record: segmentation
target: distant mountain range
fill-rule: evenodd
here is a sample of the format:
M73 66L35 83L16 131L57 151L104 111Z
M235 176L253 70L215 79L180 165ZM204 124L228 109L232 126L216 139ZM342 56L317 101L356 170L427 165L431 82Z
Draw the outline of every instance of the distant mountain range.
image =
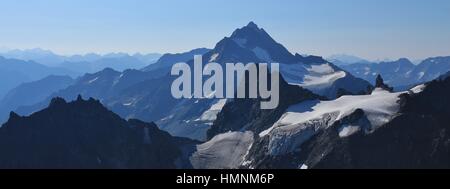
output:
M194 49L190 51L186 52L173 54L171 53L164 54L158 61L143 68L140 70L156 77L161 77L166 76L171 73L170 72L172 68L173 65L180 62L187 62L192 59L195 55L202 55L210 51L212 49L202 48L197 48L199 49Z
M162 55L157 53L142 54L138 53L131 55L124 53L110 53L102 55L94 53L90 53L83 55L74 55L68 56L58 55L50 51L37 48L34 49L22 50L9 50L5 52L1 52L0 56L11 59L16 59L26 61L32 61L51 67L65 68L74 72L83 73L91 73L99 71L105 68L112 68L116 70L122 71L126 69L140 69L148 65L156 62Z
M175 54L169 53L163 55L153 64L151 64L143 68L142 71L146 71L147 72L157 70L168 70L168 74L173 64L181 62L186 62L190 60L195 56L193 55L202 55L210 51L212 49L202 48L197 48L199 49L194 49L188 52L178 53Z
M52 66L56 66L62 62L92 62L97 61L103 58L117 58L129 56L134 57L145 63L149 64L154 62L160 58L162 54L156 53L151 53L145 54L137 53L130 55L127 53L108 53L103 55L95 53L89 53L82 55L71 55L69 56L59 55L51 51L38 48L30 49L21 50L17 49L0 52L0 56L2 56L7 58L23 60L28 61L34 61L45 65Z
M329 61L338 66L349 65L349 64L362 63L371 63L370 61L356 56L345 54L334 54L336 55L332 55L326 58Z
M23 106L32 105L40 102L44 100L53 93L59 90L66 88L70 85L74 83L74 79L68 76L59 76L51 75L40 80L24 83L23 83L9 91L4 97L3 99L0 99L0 123L5 122L10 111L15 110L19 107Z
M357 77L362 78L372 83L374 82L376 77L378 74L382 75L386 83L394 87L398 91L407 89L415 85L429 81L437 78L446 72L450 71L450 57L431 57L433 58L428 58L416 65L409 60L404 58L394 61L389 62L371 63L357 63L340 66Z
M66 75L74 77L80 74L64 68L49 67L32 61L26 61L14 59L8 59L0 56L0 99L4 97L8 91L21 84L22 83L29 82L41 79L50 75Z
M104 55L92 54L81 55L65 56L57 55L50 51L39 49L33 49L29 50L10 50L0 53L0 99L10 90L22 83L34 81L38 80L50 75L67 75L73 77L77 77L82 75L85 73L92 73L100 71L106 68L110 68L121 71L128 69L141 69L157 61L161 55L156 53L145 54L139 54L129 55L125 53L111 53Z

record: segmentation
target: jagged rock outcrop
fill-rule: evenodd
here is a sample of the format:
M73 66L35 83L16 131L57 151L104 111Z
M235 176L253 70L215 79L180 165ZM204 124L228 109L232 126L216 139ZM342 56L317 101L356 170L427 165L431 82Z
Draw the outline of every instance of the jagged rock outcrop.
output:
M384 81L382 77L380 76L382 75L377 75L375 83L375 88L381 88L388 91L393 92L393 88L384 83Z
M96 99L83 100L79 95L76 101L68 102L61 98L53 98L48 108L35 113L28 117L22 117L12 112L10 118L0 129L0 168L134 168L191 168L188 157L195 149L196 141L171 136L167 133L158 129L154 123L147 123L134 119L126 121L107 109Z

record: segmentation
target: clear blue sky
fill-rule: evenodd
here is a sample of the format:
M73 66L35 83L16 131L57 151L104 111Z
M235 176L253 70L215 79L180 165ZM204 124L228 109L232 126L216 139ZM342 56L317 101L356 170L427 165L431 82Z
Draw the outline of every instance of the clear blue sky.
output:
M18 48L22 49L40 47L64 54L95 52L103 53L110 52L180 52L199 47L213 47L217 41L228 35L235 29L253 21L268 31L276 40L284 45L292 52L326 56L338 53L346 53L373 59L408 57L413 59L439 55L450 55L450 1L446 0L272 0L162 0L158 1L140 0L0 0L0 47Z

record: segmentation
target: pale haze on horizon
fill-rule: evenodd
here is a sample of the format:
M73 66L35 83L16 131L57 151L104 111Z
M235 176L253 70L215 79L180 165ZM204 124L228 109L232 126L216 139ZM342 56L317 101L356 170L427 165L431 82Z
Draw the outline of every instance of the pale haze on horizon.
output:
M216 42L229 35L236 29L246 25L249 21L253 21L268 32L273 38L294 53L326 56L343 53L363 57L371 60L406 57L414 60L434 56L450 56L450 1L446 0L324 0L286 0L282 1L268 0L217 0L213 1L201 0L184 1L180 0L161 0L157 1L139 0L98 0L94 1L84 0L31 0L27 1L7 0L0 0L0 48L24 49L37 48L48 49L60 54L72 54L120 52L135 53L135 52L150 53L182 52L201 47L213 48Z

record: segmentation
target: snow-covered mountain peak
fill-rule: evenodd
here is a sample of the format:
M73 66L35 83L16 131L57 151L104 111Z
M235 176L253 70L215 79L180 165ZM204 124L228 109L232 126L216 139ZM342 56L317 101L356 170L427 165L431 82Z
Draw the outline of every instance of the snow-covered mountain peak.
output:
M231 61L246 62L266 62L289 63L293 63L297 62L295 56L288 51L285 47L275 41L264 29L260 28L254 23L250 22L248 25L237 29L233 32L231 36L224 38L216 44L215 48L209 53L205 54L204 60L214 60L215 62L222 63Z
M337 91L343 89L352 94L359 94L365 92L370 84L364 80L356 78L319 56L302 56L298 54L292 54L282 45L278 43L263 29L258 27L255 23L251 22L246 26L235 30L230 37L226 37L217 43L214 49L203 55L204 63L212 62L223 63L238 63L236 62L247 63L251 62L258 63L279 63L282 77L289 83L301 86L313 91L317 94L333 99L337 96Z

